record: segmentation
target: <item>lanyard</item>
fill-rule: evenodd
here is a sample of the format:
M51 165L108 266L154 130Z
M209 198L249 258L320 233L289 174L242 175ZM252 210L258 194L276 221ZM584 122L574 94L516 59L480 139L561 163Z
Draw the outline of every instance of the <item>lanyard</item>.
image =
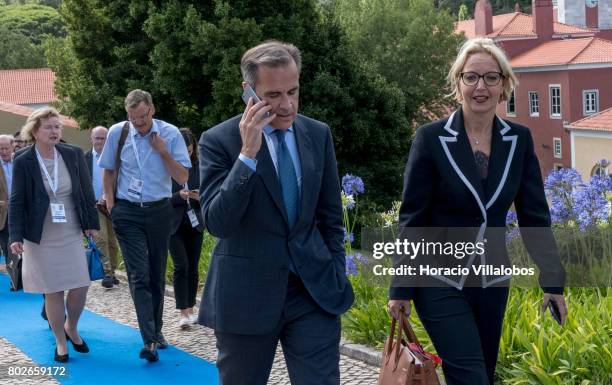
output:
M142 163L146 163L146 161L149 157L152 151L152 147L150 145L148 151L145 155L143 162L141 163L138 150L135 142L135 138L136 132L132 125L130 125L130 133L132 146L140 174L140 177L143 178Z
M39 163L47 179L50 188L55 198L56 198L56 193L58 186L58 158L57 151L54 147L54 152L53 175L54 173L53 181L42 158L37 148L35 148L36 155Z

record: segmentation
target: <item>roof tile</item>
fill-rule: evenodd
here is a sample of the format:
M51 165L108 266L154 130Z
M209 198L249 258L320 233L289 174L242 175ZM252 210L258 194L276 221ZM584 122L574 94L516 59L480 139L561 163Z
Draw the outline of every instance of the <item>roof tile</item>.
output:
M33 108L24 106L0 101L0 111L2 111L26 117L27 118L37 109ZM64 115L60 115L63 126L74 128L79 128L79 124L73 119ZM25 124L25 118L24 121Z
M555 65L583 64L592 63L612 63L612 41L591 37L583 38L549 41L539 45L511 59L510 63L513 68L531 67Z
M612 132L612 107L574 122L567 126L568 127L574 130L586 130L603 131L607 131Z
M519 12L514 12L493 16L493 31L486 36L493 38L512 37L537 37L533 30L533 23L531 15ZM593 30L583 28L558 22L554 22L554 34L568 35L594 34ZM472 38L476 36L475 29L475 20L457 21L455 30L458 32L464 32L467 38Z
M16 104L39 104L48 103L57 99L54 89L55 74L50 68L40 68L38 69L28 69L0 70L0 101Z

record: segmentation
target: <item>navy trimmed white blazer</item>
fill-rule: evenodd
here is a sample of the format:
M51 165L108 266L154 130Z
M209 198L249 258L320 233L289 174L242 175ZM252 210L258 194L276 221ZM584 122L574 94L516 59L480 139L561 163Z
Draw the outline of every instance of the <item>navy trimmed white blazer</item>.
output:
M472 149L465 130L461 107L449 117L420 127L416 132L405 168L403 198L399 215L399 232L409 232L411 228L439 227L444 228L474 228L477 233L475 241L487 240L488 255L495 254L495 263L509 264L503 231L492 232L493 239L488 238L490 228L505 228L506 215L510 207L514 203L525 246L540 271L539 281L545 292L562 293L565 280L565 274L551 229L551 222L549 208L546 200L542 177L529 128L494 117L487 179L485 184L480 178ZM414 287L397 287L393 283L390 292L390 299L408 299L412 297ZM435 278L459 289L464 288L467 276L436 276ZM486 276L482 275L482 287L492 286L508 280L510 276ZM474 254L466 259L467 267L475 263L487 264L486 253L481 256ZM536 231L527 231L527 227Z

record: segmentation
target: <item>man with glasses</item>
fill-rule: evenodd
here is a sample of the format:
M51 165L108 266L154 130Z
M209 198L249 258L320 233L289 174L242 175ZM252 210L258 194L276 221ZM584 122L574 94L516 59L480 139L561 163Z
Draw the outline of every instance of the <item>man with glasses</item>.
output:
M14 141L14 151L15 153L19 151L21 149L27 147L27 142L20 138L20 131L18 131L13 135Z
M166 349L167 343L161 331L166 265L170 234L170 221L164 219L173 216L173 209L169 199L172 194L172 179L181 185L187 182L191 164L186 145L177 127L161 120L153 119L155 111L151 96L148 92L137 89L130 92L125 99L127 121L115 124L110 128L105 146L98 164L103 170L103 182L106 205L112 219L113 225L124 258L130 288L144 345L139 357L151 362L158 360L158 349Z

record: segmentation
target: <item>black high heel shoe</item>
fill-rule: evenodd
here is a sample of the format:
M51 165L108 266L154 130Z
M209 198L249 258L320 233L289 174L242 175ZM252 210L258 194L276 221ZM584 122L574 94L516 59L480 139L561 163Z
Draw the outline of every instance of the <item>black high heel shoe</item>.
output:
M82 353L87 353L89 352L89 348L84 339L81 336L82 342L81 344L76 344L70 337L66 331L65 330L66 340L71 342L75 351Z
M54 361L62 363L64 363L68 362L69 358L69 354L68 353L61 355L59 355L57 351L57 347L56 346L54 353Z

